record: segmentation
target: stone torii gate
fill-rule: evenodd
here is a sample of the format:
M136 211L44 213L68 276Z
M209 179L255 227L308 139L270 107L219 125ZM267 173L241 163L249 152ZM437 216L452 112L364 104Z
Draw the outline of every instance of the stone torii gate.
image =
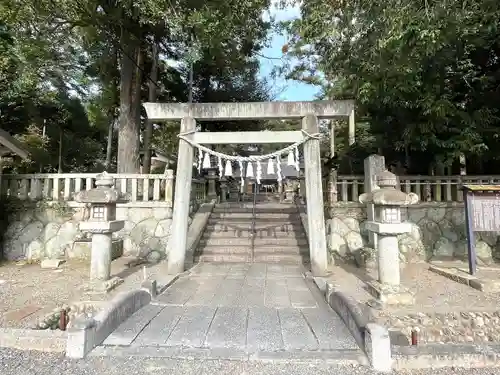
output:
M319 133L318 119L327 119L343 117L349 117L349 143L354 142L354 101L350 100L340 101L292 102L207 103L143 103L148 119L155 122L170 120L181 120L180 133L196 144L251 144L274 143L278 144L299 142L306 136L302 131L230 132L196 132L196 120L202 121L288 119L302 119L302 130L309 134ZM317 276L326 275L328 262L323 199L320 154L320 139L310 138L304 144L304 156L307 211L309 234L308 238L312 273ZM174 274L184 271L185 258L187 243L188 217L192 175L193 157L194 151L189 142L180 139L179 144L171 236L169 241L168 272Z

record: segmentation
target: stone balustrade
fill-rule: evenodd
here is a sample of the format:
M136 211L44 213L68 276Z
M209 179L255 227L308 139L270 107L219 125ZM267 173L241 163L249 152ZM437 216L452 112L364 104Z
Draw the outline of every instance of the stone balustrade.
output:
M464 202L463 195L461 189L462 185L467 184L500 184L500 176L496 175L484 176L423 176L403 175L398 177L399 186L402 191L406 193L415 193L419 198L420 202ZM359 195L365 192L365 183L363 175L337 175L337 202L357 202ZM326 198L328 195L328 179L323 179L323 192Z
M91 173L55 173L53 174L24 174L2 175L0 189L2 196L16 197L20 199L62 201L73 201L75 194L83 190L89 190L94 188L97 174ZM121 194L126 194L129 202L141 202L160 201L172 203L174 192L174 175L173 170L167 170L165 174L110 174L116 181L116 185ZM206 196L205 179L192 179L192 194L191 199L200 203L205 201Z
M1 181L1 191L3 196L17 199L9 203L9 221L4 223L3 234L3 256L10 260L25 259L34 261L46 258L75 258L88 259L90 255L90 240L78 228L78 223L87 219L88 209L85 204L75 201L75 195L79 192L95 188L96 174L70 174L35 174L3 175ZM116 205L116 219L124 221L124 228L113 235L113 259L121 255L138 255L152 261L156 261L166 256L166 249L171 229L174 188L174 176L172 170L164 174L110 174L115 180L116 186L119 191L126 194L127 201ZM205 179L193 179L189 215L193 215L201 204L206 201L207 185Z

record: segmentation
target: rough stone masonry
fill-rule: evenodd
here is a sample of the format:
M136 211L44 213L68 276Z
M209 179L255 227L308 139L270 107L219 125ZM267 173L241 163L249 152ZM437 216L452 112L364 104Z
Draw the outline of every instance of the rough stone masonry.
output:
M68 201L68 209L64 212L46 206L42 209L30 208L30 203L26 201L27 209L18 213L16 220L11 222L4 236L4 252L7 259L12 260L26 259L37 260L48 258L79 258L88 259L90 255L90 241L81 238L82 234L78 229L78 223L83 219L84 211L81 205ZM165 257L165 251L170 232L172 210L170 206L162 206L160 202L140 202L127 204L118 204L116 215L118 219L125 220L125 225L123 229L113 234L113 238L122 240L123 253L143 256L152 261L156 261Z
M19 213L9 226L4 237L4 251L7 259L14 260L30 258L34 260L62 257L87 259L90 252L90 242L81 240L77 225L83 216L83 209L76 203L68 202L71 214L62 213L50 208L38 209L26 202L26 209ZM399 236L401 261L406 263L418 261L446 259L465 259L467 254L464 211L463 204L454 202L440 203L420 203L402 211L413 225L411 233ZM159 260L166 256L165 251L170 232L172 210L170 206L162 206L156 202L136 202L127 204L119 204L117 210L117 218L125 220L125 228L116 233L114 237L122 240L123 254L140 254L152 260ZM361 204L352 202L338 202L335 206L329 208L326 220L327 241L330 254L335 252L345 257L360 257L368 244L368 234L364 226L366 219L366 208ZM487 265L500 257L499 233L482 232L476 235L476 249L480 261Z
M466 260L467 254L467 246L465 228L465 216L463 204L454 202L436 203L422 203L402 210L404 220L408 220L412 225L412 232L398 236L400 248L400 258L402 262L408 263L420 261L439 260ZM358 203L340 202L329 208L329 216L326 220L327 228L327 239L329 251L337 253L343 257L359 259L371 255L366 253L369 248L368 234L365 228L366 216L366 210L364 206ZM500 244L498 240L500 233L492 232L477 233L476 242L476 249L480 263L488 264L500 258Z

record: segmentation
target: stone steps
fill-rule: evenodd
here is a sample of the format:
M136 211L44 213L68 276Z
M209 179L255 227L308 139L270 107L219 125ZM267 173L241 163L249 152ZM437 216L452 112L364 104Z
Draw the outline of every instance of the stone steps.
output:
M297 215L297 211L296 207L290 207L278 205L275 207L270 207L269 208L267 204L266 207L256 207L255 212L259 214L275 214L279 213L284 214L293 214ZM251 203L246 205L237 206L231 207L214 207L212 213L231 213L246 214L250 213L250 214L254 212L253 206Z
M276 246L280 247L283 246L307 246L308 244L306 237L299 238L295 238L292 233L291 235L284 237L256 237L253 242L255 247L263 245ZM229 246L236 245L234 246L250 244L252 240L250 236L248 237L236 237L232 236L222 237L216 237L208 236L201 239L199 245L201 247L209 245L210 246Z
M263 253L255 253L253 259L251 255L247 254L208 254L196 255L194 258L196 262L219 263L247 263L249 262L262 263L297 264L304 264L309 262L309 257L298 254L281 254L279 255Z
M231 254L252 253L252 247L250 241L248 244L230 245L223 246L219 245L201 245L198 249L198 253L209 254ZM258 246L253 246L253 252L256 253L283 254L302 254L300 253L308 254L309 250L307 246L287 246L265 245Z
M261 262L293 264L301 264L309 260L309 250L307 246L288 246L264 245L254 246L252 251L251 241L248 241L248 243L239 245L203 245L199 246L195 255L195 261L208 262Z
M284 218L264 218L257 216L254 222L259 225L269 225L267 226L275 225L273 226L282 225L288 225L301 226L300 217ZM223 218L216 218L210 217L208 220L208 224L234 224L245 225L245 224L252 225L252 218L242 218L230 216L227 216Z
M253 217L253 212L212 212L210 219L225 219L229 218L242 220L241 219L251 220ZM300 216L296 213L280 213L282 212L277 213L265 212L264 213L260 212L256 212L256 219L276 219L280 220L299 219L300 221Z
M259 204L254 208L252 203L226 203L217 205L213 210L195 254L195 260L205 262L263 262L301 264L309 254L308 243L302 225L300 217L295 206L289 204L271 203ZM252 249L252 228L253 224L256 232ZM252 222L255 208L255 223Z
M252 226L252 222L233 222L229 220L223 221L211 221L209 220L206 227L206 230L211 231L228 231L232 230L234 231L249 230ZM281 223L271 222L265 223L259 222L255 222L255 229L260 230L267 230L271 233L278 232L291 232L295 231L298 232L303 230L302 224L296 223L287 223L283 222Z
M236 229L228 227L224 230L224 225L219 225L213 226L213 225L206 228L203 234L202 238L249 238L251 235L251 230L250 226L240 228ZM288 231L283 231L279 228L276 230L268 230L261 228L256 228L256 238L275 238L273 239L288 238L305 239L306 237L305 233L301 230L297 230L293 229Z

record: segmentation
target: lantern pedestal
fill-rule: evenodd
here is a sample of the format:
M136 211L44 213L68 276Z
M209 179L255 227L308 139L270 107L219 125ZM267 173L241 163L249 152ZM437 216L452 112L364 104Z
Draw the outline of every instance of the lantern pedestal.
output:
M377 254L378 272L379 281L368 282L368 288L371 293L380 303L390 305L406 305L414 303L414 295L406 288L400 285L399 247L397 235L411 232L411 223L389 223L367 222L366 227L368 230L377 234L378 250Z
M414 294L407 288L401 285L393 285L383 284L378 281L372 281L367 283L368 290L373 297L377 300L368 303L373 307L377 307L377 305L413 305L415 302Z

